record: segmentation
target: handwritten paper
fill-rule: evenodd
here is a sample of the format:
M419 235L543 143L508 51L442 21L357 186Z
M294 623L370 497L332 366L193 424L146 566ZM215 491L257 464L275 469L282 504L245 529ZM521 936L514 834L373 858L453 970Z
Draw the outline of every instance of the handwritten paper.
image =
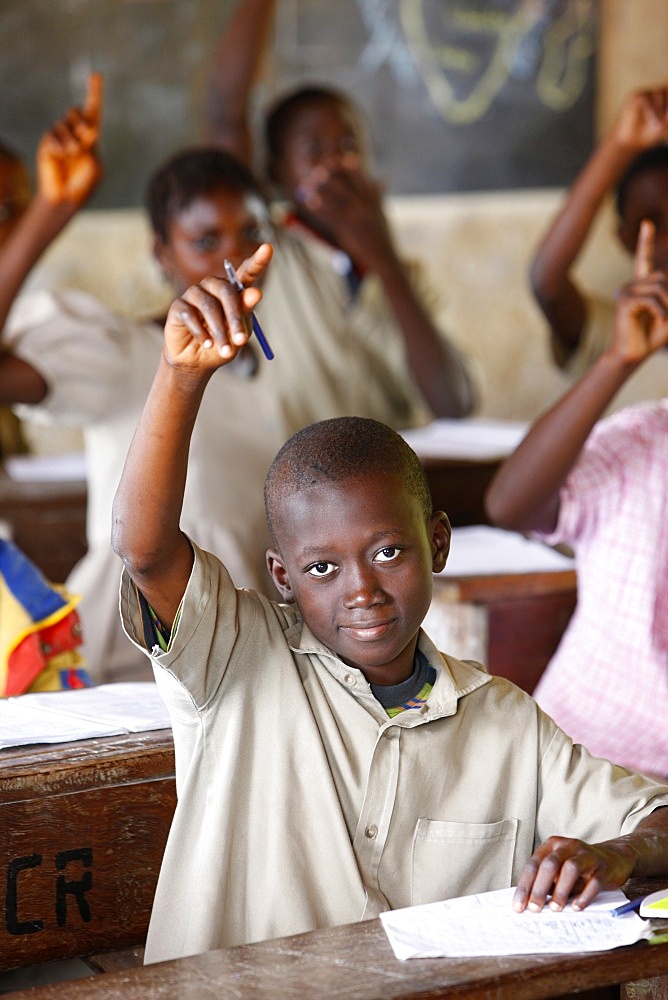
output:
M633 912L617 918L611 915L612 908L627 900L621 890L603 893L585 910L578 912L568 907L557 914L546 907L540 912L514 913L511 903L515 888L480 894L381 913L380 917L396 957L400 959L435 957L473 957L530 954L558 954L608 950L632 944L649 935L649 923Z

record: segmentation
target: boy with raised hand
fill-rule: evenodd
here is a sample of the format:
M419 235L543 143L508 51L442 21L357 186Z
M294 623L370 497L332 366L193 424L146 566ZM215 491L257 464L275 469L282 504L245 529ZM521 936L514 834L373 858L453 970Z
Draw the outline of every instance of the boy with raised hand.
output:
M536 299L550 325L552 351L557 365L579 376L610 343L615 303L586 295L570 274L605 198L617 188L618 237L628 253L634 254L641 219L650 218L656 225L656 267L665 272L668 268L668 146L661 145L668 135L668 84L635 92L627 98L612 128L601 140L569 191L566 200L535 253L531 268L531 284Z
M249 337L249 313L260 297L252 286L238 293L221 279L209 278L185 292L168 313L163 356L127 459L114 506L113 544L127 566L121 586L121 609L127 633L150 657L171 716L176 750L178 803L157 889L146 948L147 963L373 917L383 910L516 884L515 909L551 907L585 907L601 889L620 886L632 875L668 872L668 809L668 787L593 758L570 741L524 692L473 664L440 654L420 628L432 593L432 575L445 565L451 535L446 514L434 510L418 457L398 434L379 422L359 417L334 418L305 427L281 447L265 480L265 507L273 541L266 558L282 604L249 590L236 590L221 561L189 541L180 526L191 436L216 370L232 360ZM269 262L271 249L264 246L238 270L245 286L253 285ZM232 483L237 469L221 466L217 474Z
M357 395L347 394L352 403L338 412L372 415L398 429L435 417L465 417L476 405L476 392L465 355L434 320L435 296L415 263L407 264L398 254L382 203L382 187L370 172L370 142L361 112L345 95L322 85L298 88L275 102L265 116L266 173L288 208L276 213L278 239L276 256L289 253L294 260L292 284L311 303L321 328L319 339L338 345L342 336L359 343L348 377L356 380ZM277 5L276 0L239 0L227 23L213 65L206 110L210 140L235 153L247 163L254 163L249 115L252 86L269 40ZM366 405L364 383L374 385L384 378L385 414ZM274 289L266 287L267 309L273 304ZM406 409L400 397L415 396L414 405ZM292 364L300 375L300 357L296 355Z
M488 491L486 503L490 521L510 530L529 532L551 544L565 543L575 550L578 575L578 605L559 646L535 690L534 698L571 736L594 753L665 780L668 775L668 671L668 398L630 406L600 421L606 409L636 370L668 345L668 293L666 273L654 268L653 223L642 222L635 260L635 279L619 293L612 343L571 390L535 423L521 444L499 470Z

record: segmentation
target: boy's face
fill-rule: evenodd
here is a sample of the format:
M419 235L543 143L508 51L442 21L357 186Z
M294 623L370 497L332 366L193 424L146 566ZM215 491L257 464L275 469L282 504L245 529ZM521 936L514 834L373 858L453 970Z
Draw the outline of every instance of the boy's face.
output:
M659 168L645 170L632 181L629 187L624 207L624 214L619 227L619 237L630 254L635 252L640 225L643 219L650 219L655 224L655 265L658 270L668 272L668 169Z
M277 530L281 551L269 550L268 567L283 599L297 605L304 620L316 637L348 664L360 669L370 682L388 685L405 680L412 672L418 630L429 607L432 593L432 574L444 568L449 547L450 526L444 513L434 513L427 525L418 499L409 494L399 474L369 473L341 484L321 484L293 494L283 505Z
M259 199L223 188L210 194L198 196L182 211L169 221L169 241L165 245L157 239L154 246L155 255L178 295L209 275L224 276L224 259L230 260L235 267L254 252L266 236L264 231L266 222Z
M272 164L272 174L290 199L299 202L299 188L317 166L322 166L329 170L346 169L364 169L366 156L366 144L361 123L353 108L335 99L314 101L299 111L287 129L282 144L282 156Z

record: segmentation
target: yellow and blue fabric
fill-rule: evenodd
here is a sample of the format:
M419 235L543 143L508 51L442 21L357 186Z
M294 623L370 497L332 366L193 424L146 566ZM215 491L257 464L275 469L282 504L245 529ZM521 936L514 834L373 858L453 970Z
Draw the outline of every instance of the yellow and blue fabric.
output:
M21 550L11 542L0 538L0 696L7 697L34 691L58 690L92 686L80 648L82 641L81 626L76 608L78 599L66 593L63 588L50 583Z

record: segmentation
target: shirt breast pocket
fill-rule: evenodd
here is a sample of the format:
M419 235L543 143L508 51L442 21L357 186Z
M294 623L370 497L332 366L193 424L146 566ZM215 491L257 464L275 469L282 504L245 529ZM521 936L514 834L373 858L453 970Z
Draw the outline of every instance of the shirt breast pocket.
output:
M513 863L518 829L518 819L510 818L491 823L469 823L432 820L421 817L417 823L412 843L411 901L413 905L506 887L512 884Z

